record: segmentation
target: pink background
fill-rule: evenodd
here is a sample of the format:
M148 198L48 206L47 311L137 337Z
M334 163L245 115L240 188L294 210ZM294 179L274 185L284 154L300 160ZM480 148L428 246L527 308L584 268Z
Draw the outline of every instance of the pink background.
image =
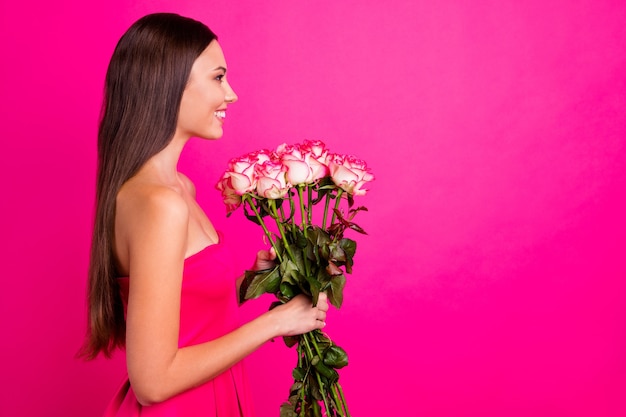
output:
M330 312L328 333L349 352L351 363L340 375L354 416L626 416L626 146L626 4L622 1L328 1L79 1L37 2L0 0L1 175L2 182L0 323L1 327L0 416L98 416L124 376L123 357L86 363L73 359L84 332L84 295L94 191L96 131L104 72L116 41L132 22L147 12L174 11L202 20L218 33L227 58L231 83L241 99L229 112L224 139L216 142L191 141L180 166L197 184L199 200L218 227L241 238L241 268L249 265L256 250L263 246L260 231L239 214L227 220L214 184L229 158L254 149L311 138L324 140L334 152L354 153L368 162L377 177L370 194L359 201L371 209L357 218L370 235L359 240L354 274L349 277L344 308ZM290 384L295 355L279 341L267 344L247 360L259 417L276 416ZM242 307L245 318L266 310L269 298Z

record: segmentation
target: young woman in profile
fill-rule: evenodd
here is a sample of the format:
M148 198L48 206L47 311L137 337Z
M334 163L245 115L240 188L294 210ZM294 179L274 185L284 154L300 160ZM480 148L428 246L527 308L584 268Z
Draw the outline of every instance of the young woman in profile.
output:
M99 129L96 211L89 276L89 332L82 354L92 359L102 352L107 357L118 347L126 349L128 378L110 404L104 416L252 416L253 408L240 361L268 340L278 336L299 334L323 327L328 304L324 296L315 308L308 298L299 296L241 326L237 318L237 273L233 270L227 238L216 230L197 203L192 182L177 170L179 156L189 138L219 139L222 135L227 107L238 99L227 80L227 65L216 36L202 23L179 15L161 13L145 16L132 25L117 44L107 70L102 117ZM253 268L267 268L273 263L274 253L259 251Z

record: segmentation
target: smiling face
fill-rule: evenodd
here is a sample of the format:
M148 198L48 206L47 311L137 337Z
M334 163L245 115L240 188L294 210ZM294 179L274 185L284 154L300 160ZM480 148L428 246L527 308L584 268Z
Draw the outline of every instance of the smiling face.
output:
M226 62L221 48L218 42L214 39L199 56L194 63L191 70L188 83L183 93L177 124L176 135L188 138L193 136L208 139L217 139L223 135L223 125L226 115L227 105L236 101L238 97L228 83L226 76Z

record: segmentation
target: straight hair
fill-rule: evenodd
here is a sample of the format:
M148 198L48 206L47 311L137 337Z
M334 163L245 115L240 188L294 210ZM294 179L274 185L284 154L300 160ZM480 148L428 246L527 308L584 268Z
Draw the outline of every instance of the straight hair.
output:
M175 132L181 100L193 64L198 57L217 36L204 23L172 13L158 13L145 16L134 23L120 39L112 55L105 78L104 95L98 134L98 162L96 192L96 205L88 277L88 323L86 340L78 355L91 360L102 353L108 358L116 348L125 346L126 329L123 304L117 279L119 275L114 250L114 233L116 198L121 186L138 172L147 160L165 148L171 141Z

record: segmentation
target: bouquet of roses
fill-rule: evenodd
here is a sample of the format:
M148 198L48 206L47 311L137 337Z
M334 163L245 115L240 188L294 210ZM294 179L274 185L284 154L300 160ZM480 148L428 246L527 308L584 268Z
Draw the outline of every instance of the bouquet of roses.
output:
M374 178L363 161L352 156L330 153L323 142L317 141L306 141L301 144L292 145L282 144L275 151L259 150L231 160L226 171L217 185L223 196L229 215L241 205L246 217L260 225L276 253L277 264L271 269L258 271L247 271L240 288L240 302L268 293L274 294L277 299L270 308L287 301L301 293L310 296L315 304L321 292L325 292L330 303L339 309L342 304L346 273L351 273L357 243L343 235L347 229L365 234L364 230L352 221L358 212L368 210L364 207L354 207L354 197L366 194L365 184ZM290 390L289 401L281 405L280 416L321 416L324 409L326 416L350 416L337 371L348 363L346 352L321 331L315 330L303 335L283 338L289 348L297 345L298 361L293 373L294 383Z

